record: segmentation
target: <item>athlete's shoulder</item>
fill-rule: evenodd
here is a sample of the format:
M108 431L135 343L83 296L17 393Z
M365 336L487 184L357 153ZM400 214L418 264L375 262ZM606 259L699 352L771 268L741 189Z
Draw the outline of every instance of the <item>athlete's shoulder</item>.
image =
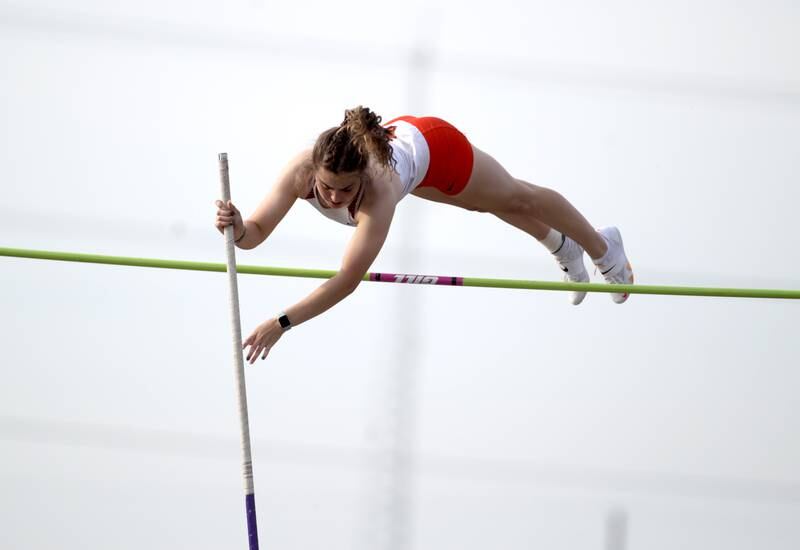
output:
M362 205L368 209L374 206L381 208L386 205L395 205L398 201L397 191L398 187L397 183L398 175L391 167L383 165L371 159L365 174L365 178L367 187Z
M294 156L288 161L283 171L283 178L281 178L284 185L291 188L298 198L302 199L306 197L310 189L313 172L313 167L311 157L312 152L311 149L305 149Z
M365 174L371 182L386 187L397 175L392 164L385 165L381 163L373 157L371 157L365 170Z

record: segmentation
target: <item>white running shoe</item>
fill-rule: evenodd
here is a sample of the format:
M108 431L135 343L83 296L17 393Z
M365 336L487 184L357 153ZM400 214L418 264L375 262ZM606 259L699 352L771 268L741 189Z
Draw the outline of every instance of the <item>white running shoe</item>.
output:
M564 282L589 282L590 278L583 261L584 251L580 245L568 237L564 236L564 240L560 248L553 254L559 266L564 273ZM586 296L587 291L570 291L569 296L570 302L574 305L580 304Z
M608 259L603 265L597 264L597 268L604 277L607 283L612 284L634 284L634 277L631 265L625 253L620 232L617 228L612 226L597 230L604 238L610 249L610 254L605 254ZM613 301L618 304L624 303L629 298L629 293L612 293L611 296Z

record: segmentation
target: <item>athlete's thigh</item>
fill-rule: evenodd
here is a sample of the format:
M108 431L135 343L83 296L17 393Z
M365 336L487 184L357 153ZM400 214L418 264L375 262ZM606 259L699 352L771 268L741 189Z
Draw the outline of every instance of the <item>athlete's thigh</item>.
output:
M467 204L459 200L457 195L449 195L433 187L419 187L410 192L415 196L428 200L465 208L470 208Z
M490 212L503 212L525 192L525 185L511 176L498 161L488 154L473 146L474 159L472 172L469 180L463 191L457 195L458 200L470 206L471 208Z
M416 196L429 200L453 205L472 210L487 212L504 212L524 191L524 184L513 178L493 157L473 146L473 169L469 180L463 190L456 195L449 195L433 187L419 187L411 193Z

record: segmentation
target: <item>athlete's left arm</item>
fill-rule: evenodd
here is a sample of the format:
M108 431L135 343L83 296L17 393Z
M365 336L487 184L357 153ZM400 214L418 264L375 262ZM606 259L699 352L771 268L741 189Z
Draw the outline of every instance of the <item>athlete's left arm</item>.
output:
M394 204L388 201L382 203L372 204L367 208L362 208L358 213L356 229L345 250L341 266L336 275L321 285L307 297L285 311L293 326L298 325L322 313L345 298L355 290L381 250L389 230L394 212Z
M298 325L322 313L345 298L355 290L381 250L389 230L395 209L394 198L388 195L362 205L357 215L357 226L351 239L346 248L340 269L336 275L322 284L309 295L284 311L293 327ZM251 346L246 359L252 364L261 354L264 359L283 332L276 317L261 324L243 343L243 347Z

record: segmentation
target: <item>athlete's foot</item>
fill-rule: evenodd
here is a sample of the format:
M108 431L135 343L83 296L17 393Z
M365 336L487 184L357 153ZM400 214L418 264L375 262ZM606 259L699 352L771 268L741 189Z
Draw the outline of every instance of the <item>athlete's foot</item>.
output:
M590 278L583 261L584 250L580 245L568 237L564 236L562 246L557 250L553 254L559 266L564 273L564 282L589 282ZM569 296L570 302L574 305L580 304L584 299L586 295L586 291L569 291Z
M607 283L612 284L634 284L634 278L633 272L624 250L623 243L619 230L615 227L608 227L597 230L604 238L609 248L608 251L601 260L595 261L598 270L601 272ZM629 293L612 293L611 296L613 301L618 304L624 303L629 298Z

